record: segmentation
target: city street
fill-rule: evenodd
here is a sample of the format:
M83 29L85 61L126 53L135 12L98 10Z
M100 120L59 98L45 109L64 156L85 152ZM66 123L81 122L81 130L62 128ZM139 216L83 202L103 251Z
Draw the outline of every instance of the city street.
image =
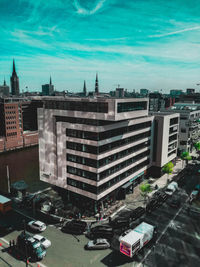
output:
M181 179L183 186L178 191L174 193L181 200L181 204L180 208L173 208L168 205L168 200L154 211L150 214L147 214L140 219L158 226L158 234L156 239L148 244L144 249L139 252L137 256L130 259L119 252L112 249L95 251L88 251L84 250L84 245L89 241L84 235L78 236L62 233L59 228L49 225L43 235L52 241L52 245L47 251L47 255L39 265L51 267L56 266L78 266L142 266L196 266L200 265L200 228L199 224L200 220L200 214L189 211L186 201L188 197L189 191L194 187L198 177L189 175L189 177L185 176L185 181ZM0 239L4 247L9 246L4 242L16 239L17 235L19 234L23 227L21 223L23 216L14 212L12 217L7 219L7 221L12 221L17 230L5 236ZM26 265L13 258L6 252L1 252L1 266L19 266ZM135 208L134 202L126 206L124 212ZM31 263L31 266L37 266L37 264ZM26 218L26 222L31 219ZM115 238L115 244L117 244L116 240L117 236Z

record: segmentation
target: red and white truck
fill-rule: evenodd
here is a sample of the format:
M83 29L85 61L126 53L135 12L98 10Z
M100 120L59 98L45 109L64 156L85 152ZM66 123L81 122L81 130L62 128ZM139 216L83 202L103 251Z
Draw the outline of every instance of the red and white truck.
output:
M140 224L130 232L126 235L120 240L120 252L124 254L129 257L132 257L150 241L153 237L155 233L155 226L149 224L145 222L143 222Z

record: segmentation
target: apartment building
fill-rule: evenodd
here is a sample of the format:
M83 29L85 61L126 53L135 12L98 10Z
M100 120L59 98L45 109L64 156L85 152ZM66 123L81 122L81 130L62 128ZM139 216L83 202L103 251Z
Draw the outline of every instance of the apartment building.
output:
M184 151L192 151L194 143L199 142L200 140L200 104L190 103L175 103L172 107L164 111L168 113L178 113L180 114L180 118L179 127L180 128L179 135L179 139L178 148L179 152Z
M52 97L43 98L44 104L43 108L38 109L39 150L40 176L41 180L65 189L69 197L75 197L81 204L81 200L88 200L93 209L106 199L115 198L119 194L121 187L127 184L133 184L145 176L148 169L151 165L152 151L152 124L154 116L148 116L148 99L144 98L136 99L128 99L106 98L99 97L93 98L78 98L70 97L66 98Z
M180 115L178 113L174 113L170 114L165 112L160 112L151 114L154 115L153 127L154 125L153 144L153 151L151 172L154 177L160 177L160 176L162 172L162 167L167 163L171 161L175 163L175 159L177 155L178 144L179 128L179 119Z
M38 101L36 106L34 101L33 106L30 99L18 97L12 97L10 98L0 98L0 126L1 124L0 131L0 152L6 151L12 149L21 148L25 146L34 145L38 144L38 135L37 128L34 126L37 125L37 107L42 105L41 101ZM27 112L25 110L29 110L30 117L27 116ZM31 124L35 127L33 130L32 126L28 128ZM25 129L24 127L25 124Z

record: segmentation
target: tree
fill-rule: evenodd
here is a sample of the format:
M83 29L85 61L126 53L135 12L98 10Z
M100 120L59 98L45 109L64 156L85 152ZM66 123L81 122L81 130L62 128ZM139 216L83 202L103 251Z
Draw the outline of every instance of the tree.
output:
M139 187L139 188L141 192L140 192L143 197L144 197L144 204L146 204L147 197L148 193L152 191L151 185L147 182L142 183Z
M181 154L181 159L186 162L186 166L187 165L189 160L192 160L192 158L188 151L183 151Z
M194 146L196 150L197 154L198 153L200 152L200 142L198 142L194 144Z
M168 178L169 178L169 174L172 174L174 165L172 162L169 162L163 166L162 170L163 172L168 174Z

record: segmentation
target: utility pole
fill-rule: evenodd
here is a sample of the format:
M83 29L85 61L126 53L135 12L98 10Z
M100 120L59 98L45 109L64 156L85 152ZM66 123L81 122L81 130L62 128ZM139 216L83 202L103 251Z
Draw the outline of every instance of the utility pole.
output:
M10 193L10 182L9 173L9 169L8 165L6 166L7 170L7 177L8 189L8 193Z
M28 267L28 262L27 249L27 242L25 238L25 255L26 267ZM24 228L24 237L26 234L26 225L25 220L23 220Z

